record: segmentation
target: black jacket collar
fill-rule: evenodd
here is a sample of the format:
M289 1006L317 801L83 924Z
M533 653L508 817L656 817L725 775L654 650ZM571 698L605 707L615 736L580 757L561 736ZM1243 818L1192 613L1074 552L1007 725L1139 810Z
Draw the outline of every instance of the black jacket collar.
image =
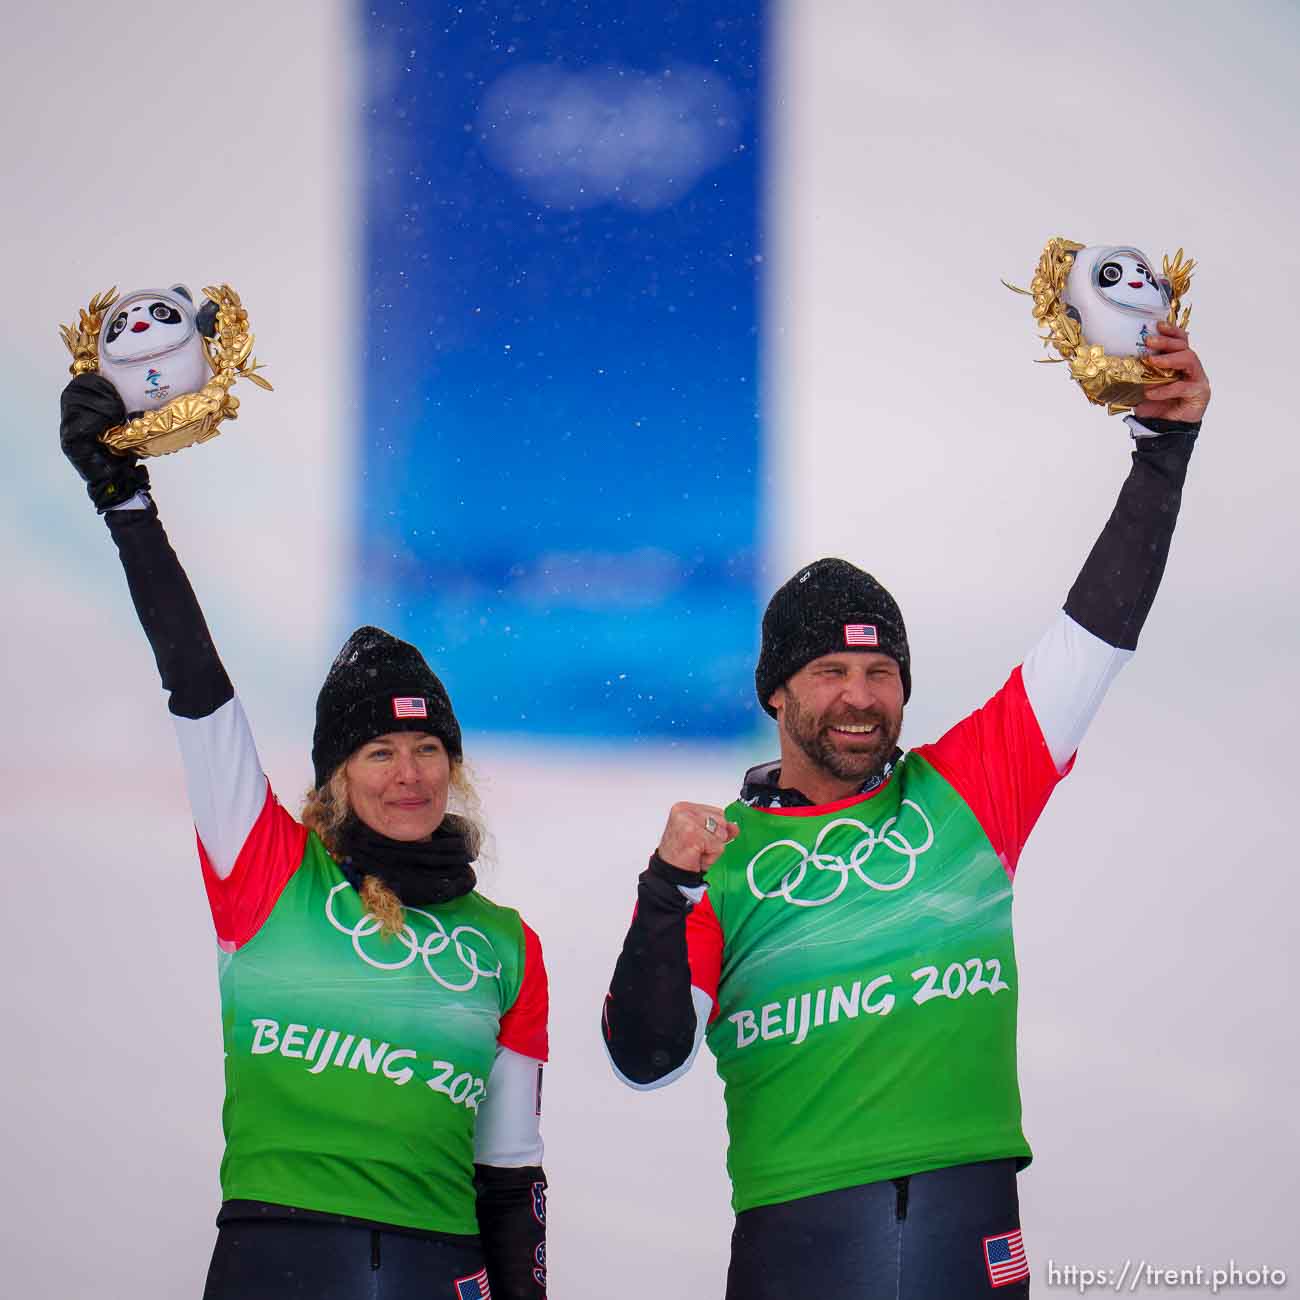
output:
M785 808L816 807L815 803L800 791L792 787L783 787L780 783L781 772L779 758L751 767L743 778L740 800L751 807L766 808ZM857 794L867 794L877 789L887 781L903 755L901 749L895 749L882 771L868 778L858 789Z

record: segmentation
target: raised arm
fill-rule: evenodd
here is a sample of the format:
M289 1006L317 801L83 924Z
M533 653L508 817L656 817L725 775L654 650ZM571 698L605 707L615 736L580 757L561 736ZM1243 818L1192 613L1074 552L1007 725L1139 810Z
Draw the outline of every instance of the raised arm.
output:
M1154 430L1132 418L1135 444L1130 471L1111 515L1068 594L1064 607L1023 663L1025 688L1058 769L1064 769L1081 741L1109 685L1133 653L1165 568L1180 504L1183 485L1199 426L1189 425L1161 433L1161 421Z
M1189 348L1186 331L1162 322L1159 336L1150 340L1150 349L1158 363L1180 375L1174 383L1153 388L1128 420L1134 439L1132 464L1113 511L1068 594L1063 611L1023 664L1025 688L1058 769L1064 770L1078 746L1110 682L1133 653L1163 575L1180 506L1188 465L1211 390L1199 357Z
M218 937L233 944L244 943L264 918L302 850L300 830L271 796L244 712L216 651L195 594L167 538L149 491L149 475L134 457L112 454L98 441L101 434L126 418L119 396L107 380L93 374L76 377L63 392L60 434L63 452L86 481L90 498L104 516L118 551L139 620L152 649L175 725ZM257 838L257 867L234 872L242 851Z
M987 704L951 729L940 741L919 750L956 787L976 813L1011 875L1028 835L1060 776L1065 774L1112 681L1133 654L1166 566L1190 459L1210 393L1208 379L1183 330L1162 323L1160 337L1150 341L1161 365L1180 372L1179 381L1151 391L1128 420L1134 440L1131 465L1115 506L1055 619L1002 689Z

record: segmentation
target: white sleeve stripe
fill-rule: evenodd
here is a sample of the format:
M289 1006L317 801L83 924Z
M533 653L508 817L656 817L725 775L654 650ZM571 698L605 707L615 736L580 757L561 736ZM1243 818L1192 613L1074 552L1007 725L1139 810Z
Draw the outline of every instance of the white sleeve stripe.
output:
M486 1094L478 1109L474 1135L474 1159L476 1163L512 1168L542 1165L544 1148L540 1132L539 1099L541 1061L515 1052L510 1048L498 1047L487 1085Z
M1157 437L1161 435L1146 426L1132 414L1124 417L1124 423L1128 425L1132 438L1137 439Z
M1133 651L1114 648L1061 611L1025 659L1021 670L1026 694L1058 771L1063 771L1078 748L1109 687L1121 669L1132 657Z
M242 846L266 803L267 782L242 705L237 695L206 717L191 720L173 715L196 830L215 873L222 879L229 877Z
M693 1043L687 1058L679 1067L657 1079L646 1083L637 1083L624 1076L609 1055L608 1044L604 1044L611 1067L618 1080L633 1090L644 1092L664 1087L681 1077L690 1069L698 1053L705 1035L714 1004L711 995L693 985L691 991L696 1018L696 1025Z
M147 509L151 503L151 498L146 490L137 491L130 499L108 508L110 512L129 509L136 510Z

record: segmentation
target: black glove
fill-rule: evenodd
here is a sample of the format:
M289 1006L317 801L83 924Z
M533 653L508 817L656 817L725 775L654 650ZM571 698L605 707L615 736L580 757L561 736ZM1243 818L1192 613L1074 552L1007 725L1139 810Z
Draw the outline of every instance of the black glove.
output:
M98 441L103 433L126 422L126 411L117 390L101 375L89 373L74 377L63 391L61 398L60 440L63 453L86 482L89 496L100 514L150 487L148 473L134 454L117 454Z
M210 339L216 336L217 318L219 308L217 303L209 299L202 304L196 315L196 328L203 337Z

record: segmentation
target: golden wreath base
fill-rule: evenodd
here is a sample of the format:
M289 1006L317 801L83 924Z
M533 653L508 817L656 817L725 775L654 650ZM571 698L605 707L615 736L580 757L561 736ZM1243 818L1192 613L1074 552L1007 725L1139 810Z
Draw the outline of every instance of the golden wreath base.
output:
M1074 357L1061 359L1068 362L1070 375L1079 385L1089 402L1106 407L1109 414L1130 412L1144 397L1144 388L1172 382L1177 376L1172 372L1160 370L1144 359L1130 357L1118 358L1105 354L1100 346L1086 345Z
M1086 245L1056 236L1045 246L1028 291L1002 281L1007 288L1033 298L1033 318L1048 331L1040 338L1045 347L1054 347L1060 356L1048 359L1047 364L1067 363L1072 380L1077 382L1090 403L1106 407L1110 414L1129 412L1144 398L1144 388L1170 383L1178 377L1175 373L1157 368L1146 358L1110 356L1098 345L1089 344L1082 335L1080 324L1067 314L1063 293L1076 253ZM1163 257L1163 271L1171 286L1171 302L1167 322L1186 328L1191 316L1190 306L1179 312L1182 297L1187 293L1195 263L1180 248L1174 258Z
M182 395L156 410L108 431L101 439L114 452L151 457L169 454L211 439L218 434L223 420L237 418L238 399L228 392L233 379L219 376L195 393Z
M261 367L252 354L253 335L238 295L229 285L205 287L202 293L218 307L214 337L202 340L213 378L197 392L181 395L160 408L107 431L100 440L114 452L149 457L166 455L216 437L224 420L236 418L240 402L229 390L240 377L270 392L273 386L257 372ZM74 376L99 370L98 338L104 315L118 299L115 288L94 297L87 308L81 311L78 326L61 326L61 334L74 359L69 369Z

